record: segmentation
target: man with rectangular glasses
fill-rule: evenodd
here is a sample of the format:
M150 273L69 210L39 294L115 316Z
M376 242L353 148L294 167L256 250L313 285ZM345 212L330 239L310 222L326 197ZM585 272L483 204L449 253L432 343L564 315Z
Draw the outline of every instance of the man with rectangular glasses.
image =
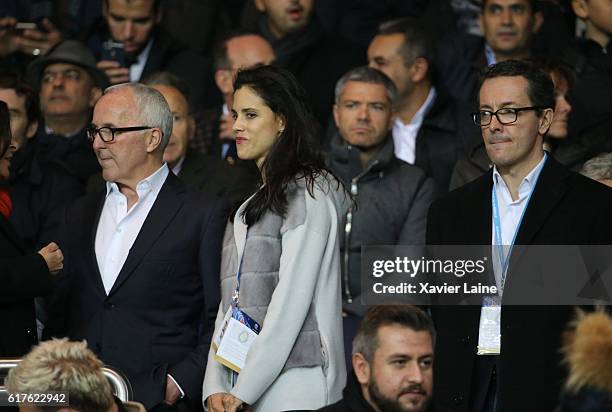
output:
M478 111L473 114L473 120L480 127L487 154L494 166L488 173L452 192L432 204L428 215L427 244L486 245L507 250L511 245L612 245L612 190L568 170L543 150L543 140L552 122L555 99L552 80L546 73L524 61L510 60L488 67L481 82ZM434 378L436 410L489 412L526 410L541 411L554 410L563 379L560 352L562 332L574 310L569 306L507 306L501 297L518 290L515 285L524 283L523 273L510 264L509 270L497 273L503 276L502 291L498 302L483 301L483 306L432 307L432 315L439 333L435 356L437 365Z
M173 124L173 115L163 95L150 87L135 83L128 83L108 88L95 106L92 123L86 130L101 168L106 187L102 190L77 200L68 208L60 242L66 256L64 275L52 300L48 335L67 336L73 340L86 340L89 346L106 364L116 367L126 374L134 391L134 398L150 408L158 404L174 404L181 410L200 410L202 385L212 329L219 300L219 269L222 238L226 220L226 204L215 197L207 197L189 189L169 168L162 157L169 140Z

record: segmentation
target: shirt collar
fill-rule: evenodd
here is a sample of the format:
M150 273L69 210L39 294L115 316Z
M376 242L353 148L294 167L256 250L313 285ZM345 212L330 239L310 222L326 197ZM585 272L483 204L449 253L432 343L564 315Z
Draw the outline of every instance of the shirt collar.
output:
M543 168L548 154L544 151L544 155L540 162L524 177L519 186L519 200L523 198L525 194L530 192L537 181L541 171ZM502 187L507 189L507 186L505 182L498 171L497 167L494 164L493 169L493 182L495 186L500 185Z
M430 89L426 99L423 103L419 109L415 114L409 124L405 124L401 121L399 117L396 119L396 123L400 126L415 126L415 125L420 127L425 117L431 108L436 97L437 93L435 87L432 86Z
M80 133L83 128L81 128L73 132L61 135L62 136L68 138L74 137L75 136ZM45 125L45 133L48 135L52 135L56 134L53 129L52 130L49 126Z
M164 163L159 169L149 176L142 180L137 183L136 190L140 197L143 193L154 191L159 192L168 175L169 171L167 164L168 163ZM106 182L106 196L108 197L111 193L115 192L120 193L118 186L116 182Z
M137 57L137 63L140 64L144 65L145 64L151 49L153 41L153 37L151 37L145 47Z
M497 63L497 59L496 58L495 53L491 47L487 44L486 43L484 49L485 57L487 62L487 66L489 66L493 65Z
M185 154L184 157L183 155L172 169L172 172L176 175L178 176L181 171L184 163L186 156Z

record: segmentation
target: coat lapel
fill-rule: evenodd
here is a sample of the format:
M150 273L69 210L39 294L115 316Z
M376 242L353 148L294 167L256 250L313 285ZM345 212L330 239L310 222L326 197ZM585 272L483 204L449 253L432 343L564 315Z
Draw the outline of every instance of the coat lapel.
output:
M95 242L98 224L105 201L106 189L104 189L100 194L87 203L83 209L84 213L82 217L83 227L90 228L88 232L85 233L85 238L81 239L81 245L85 246L84 254L86 257L89 268L86 272L94 276L94 281L98 290L102 295L106 295L98 265L95 249ZM67 232L64 236L70 236L72 232L67 228L63 229Z
M562 182L570 173L560 166L559 163L550 156L549 156L542 170L533 193L526 210L516 238L515 244L520 245L526 245L531 244L534 238L546 221L547 217L551 215L551 210L557 205L568 189L567 185Z
M177 195L186 189L183 184L174 174L170 172L143 224L141 229L115 282L108 295L109 297L114 294L135 270L153 246L160 238L162 233L172 221L182 206L181 202Z
M464 212L466 216L465 222L483 222L481 227L464 227L465 232L462 236L469 234L470 240L465 244L486 245L490 245L492 241L492 215L491 194L493 186L492 168L479 179L484 179L482 184L473 185L473 201L466 203L469 207Z

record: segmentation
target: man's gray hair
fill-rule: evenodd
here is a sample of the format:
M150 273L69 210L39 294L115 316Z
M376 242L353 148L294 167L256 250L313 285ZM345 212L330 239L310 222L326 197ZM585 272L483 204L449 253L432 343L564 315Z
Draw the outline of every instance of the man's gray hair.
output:
M580 173L585 176L598 181L605 180L612 180L612 152L610 153L603 153L596 156L584 163Z
M344 89L349 81L354 81L372 84L380 84L384 86L389 100L392 106L395 104L397 97L397 88L391 79L384 73L376 69L366 66L360 66L349 71L342 76L336 84L335 91L335 103L339 104Z
M147 126L161 129L162 133L162 138L161 149L164 150L168 143L172 132L173 124L173 115L167 102L161 93L153 88L140 83L136 83L132 82L115 85L107 88L104 92L105 95L128 87L134 94L136 105L139 110L138 120L142 123L134 126Z
M42 342L26 355L16 368L10 370L6 382L9 393L33 393L66 392L68 396L69 406L82 412L92 412L107 411L112 407L114 400L110 385L102 370L103 364L87 346L86 342L72 342L65 338ZM40 407L41 410L56 410L56 407Z

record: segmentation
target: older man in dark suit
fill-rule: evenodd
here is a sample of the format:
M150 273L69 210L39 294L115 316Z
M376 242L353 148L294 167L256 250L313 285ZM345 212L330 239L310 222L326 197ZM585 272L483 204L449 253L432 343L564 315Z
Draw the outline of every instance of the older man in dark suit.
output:
M480 126L488 155L495 166L491 171L433 203L428 216L427 244L436 244L512 246L517 245L604 245L612 243L612 190L568 170L543 151L542 143L553 118L554 94L552 80L542 71L524 62L509 60L490 67L484 76L479 95L479 111L474 114L474 121ZM434 372L436 410L451 411L479 411L554 410L563 379L560 351L562 332L571 316L573 307L527 306L507 306L483 302L483 306L459 307L432 307L432 315L439 333L436 348L436 361L439 368ZM510 263L505 275L505 290L516 292L516 285L524 282L525 273L514 269L516 260L514 254L505 257ZM501 321L495 321L497 331L490 330L487 314L497 310ZM487 342L483 337L493 335L500 337L497 341Z
M188 410L201 409L201 390L211 330L219 300L219 275L220 251L226 213L225 204L212 197L207 198L189 190L169 169L163 161L163 152L172 131L172 113L160 92L143 85L129 83L108 88L94 109L93 123L88 132L107 183L104 192L82 198L69 208L61 245L66 251L65 277L58 290L50 316L57 323L50 333L57 334L63 332L72 339L85 339L104 362L125 372L133 387L135 399L150 407L162 402L183 406Z

